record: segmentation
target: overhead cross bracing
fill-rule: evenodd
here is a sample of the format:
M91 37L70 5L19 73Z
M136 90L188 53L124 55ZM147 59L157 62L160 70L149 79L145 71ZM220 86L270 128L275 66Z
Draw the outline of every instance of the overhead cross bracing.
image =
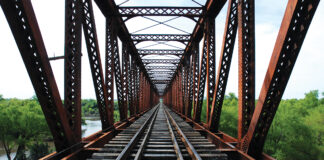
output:
M111 139L155 106L162 98L164 104L170 108L194 128L208 138L222 152L235 159L272 159L262 152L267 135L295 63L320 0L289 0L284 14L265 79L257 103L255 99L255 25L255 7L254 0L239 1L235 0L213 0L203 1L191 0L184 6L167 6L173 3L162 0L158 6L149 5L157 1L143 1L141 6L127 6L129 0L117 5L114 0L66 0L65 17L65 37L64 56L48 58L44 42L30 0L20 0L14 1L0 0L0 4L13 34L52 135L57 152L47 156L43 159L83 159L100 150ZM92 79L102 126L102 130L93 135L82 139L81 130L81 41L83 35L87 51L82 55L88 55ZM237 35L238 39L238 57L239 61L238 100L238 114L237 137L232 137L219 130L221 113L233 52ZM222 9L227 10L224 33L218 67L216 72L215 34L216 18ZM64 101L62 101L49 60L59 60L64 58ZM96 16L93 9L94 5L98 7L105 18L106 23L105 33L97 33L96 24ZM98 34L105 35L105 50L101 52L98 41ZM117 97L120 122L115 123L114 115L115 103ZM204 97L206 97L206 113L202 112ZM206 123L202 122L201 115L206 114ZM228 7L224 7L227 1Z

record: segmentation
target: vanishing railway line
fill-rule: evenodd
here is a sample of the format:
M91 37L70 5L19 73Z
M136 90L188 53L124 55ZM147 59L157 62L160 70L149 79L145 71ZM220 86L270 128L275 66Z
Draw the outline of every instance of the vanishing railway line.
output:
M17 45L52 135L56 151L42 158L48 160L63 159L67 160L84 159L233 159L259 159L270 160L274 159L263 152L267 136L289 79L320 0L288 0L281 24L261 90L255 90L256 50L255 32L255 0L206 0L204 5L193 0L184 6L169 6L168 2L162 1L161 6L147 6L146 1L139 2L139 6L124 6L129 0L117 5L114 0L65 0L65 24L64 55L57 57L49 57L31 0L0 0L0 4ZM81 56L87 54L101 122L102 130L87 137L82 137L81 122L81 79L84 75L81 70ZM233 55L238 54L238 113L237 136L233 137L219 130L222 110ZM62 100L50 61L64 59L64 102ZM222 46L216 45L216 18L223 9L227 9ZM98 14L105 17L105 33L97 32L95 19ZM98 35L105 35L105 51L100 49ZM118 101L119 119L114 118L115 102L116 97ZM206 113L201 109L206 96ZM221 48L220 58L216 57L216 49ZM170 15L170 19L164 21L156 16L165 17ZM192 32L188 32L181 27L192 27ZM135 19L137 24L129 23L128 19ZM82 38L88 51L83 51ZM202 115L206 116L206 124L201 119ZM94 4L101 12L94 12ZM154 22L148 27L146 21ZM187 23L188 18L192 20L191 24ZM237 53L233 52L238 45ZM142 26L138 31L136 26ZM164 104L158 104L162 99ZM259 91L259 98L255 97Z
M227 159L227 155L217 150L215 145L210 142L181 118L168 108L162 104L159 104L145 114L131 125L108 142L105 146L95 153L87 160L102 159L176 159L180 160L187 159L221 159L219 160Z

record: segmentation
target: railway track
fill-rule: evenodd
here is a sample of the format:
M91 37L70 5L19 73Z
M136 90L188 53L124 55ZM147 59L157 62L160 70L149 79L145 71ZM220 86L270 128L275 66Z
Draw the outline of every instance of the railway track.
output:
M88 160L109 159L137 159L135 160L144 159L152 160L159 159L166 159L171 160L176 159L180 160L187 159L216 159L223 160L227 159L227 155L217 151L216 146L210 142L198 132L193 129L189 124L184 121L176 114L162 104L159 104L149 111L127 128L112 139L99 151L93 154Z

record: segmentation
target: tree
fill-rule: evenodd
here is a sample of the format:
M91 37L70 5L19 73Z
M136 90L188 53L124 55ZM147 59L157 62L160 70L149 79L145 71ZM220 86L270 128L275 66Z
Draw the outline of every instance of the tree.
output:
M49 136L49 131L44 117L40 107L37 101L33 100L23 100L11 99L0 103L0 137L4 147L6 151L7 156L9 160L11 159L10 156L11 151L14 146L18 146L16 155L15 159L26 159L25 152L26 147L35 141L39 139L43 139Z

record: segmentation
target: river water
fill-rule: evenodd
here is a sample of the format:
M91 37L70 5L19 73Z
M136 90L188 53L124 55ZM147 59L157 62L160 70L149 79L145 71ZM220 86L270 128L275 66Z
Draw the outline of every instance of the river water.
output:
M100 130L101 130L101 123L100 119L97 118L99 117L85 117L85 119L86 125L82 125L82 137L85 137L90 135ZM0 150L0 160L7 160L7 157L4 150L1 145ZM11 154L12 160L15 155L15 153L13 153Z

